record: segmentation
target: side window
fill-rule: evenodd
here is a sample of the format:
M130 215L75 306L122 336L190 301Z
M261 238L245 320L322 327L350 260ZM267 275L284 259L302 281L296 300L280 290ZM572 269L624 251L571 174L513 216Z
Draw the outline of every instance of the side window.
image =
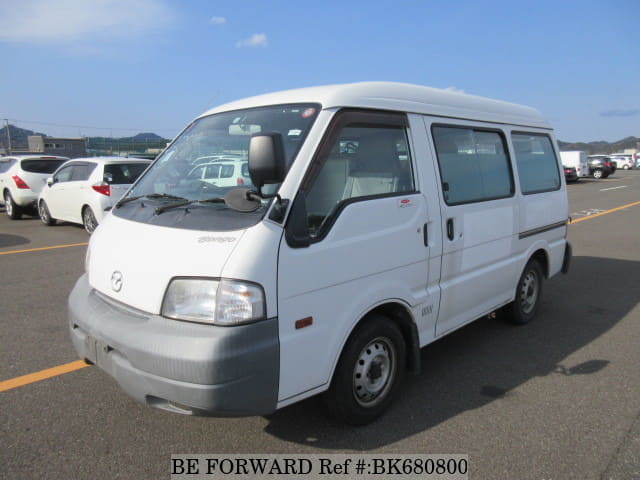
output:
M57 173L54 175L54 179L56 183L60 183L67 182L71 181L73 170L73 165L70 165L63 168Z
M220 178L231 178L233 175L234 169L234 165L232 164L222 164L221 167L220 174Z
M321 167L306 195L309 232L312 239L322 236L329 219L333 219L344 203L356 199L414 192L414 182L406 130L404 126L398 125L347 123L332 133L318 159Z
M433 126L432 130L441 177L444 200L449 205L477 202L509 197L514 193L513 178L503 136L497 132L461 127Z
M89 163L87 164L78 164L73 166L73 169L71 181L84 181L88 180L91 174L97 165L93 163Z
M220 169L220 165L210 165L206 167L206 171L204 178L207 179L215 179L219 178Z
M522 133L513 133L512 137L521 189L523 194L530 194L558 190L561 184L558 164L550 138L545 134Z

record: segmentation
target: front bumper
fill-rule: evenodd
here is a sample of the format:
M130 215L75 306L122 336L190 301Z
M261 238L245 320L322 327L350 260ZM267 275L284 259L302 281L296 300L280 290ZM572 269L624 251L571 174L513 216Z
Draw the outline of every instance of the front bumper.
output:
M279 375L279 347L277 318L242 326L224 327L183 322L141 312L110 300L92 289L84 274L77 282L69 298L69 325L72 342L80 357L104 370L116 380L124 391L138 401L152 407L185 414L224 416L261 415L273 412L277 404Z

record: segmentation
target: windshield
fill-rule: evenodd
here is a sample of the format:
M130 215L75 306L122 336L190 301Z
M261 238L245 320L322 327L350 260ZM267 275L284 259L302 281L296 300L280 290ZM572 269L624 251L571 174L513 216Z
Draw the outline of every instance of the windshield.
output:
M248 170L248 149L251 136L258 133L279 132L283 140L287 171L320 109L317 104L298 104L263 107L222 113L198 119L184 131L143 176L129 193L128 197L152 194L169 194L190 200L201 200L224 196L227 191L238 186L253 188Z
M255 210L248 211L229 206L224 199L226 194L238 188L253 189L248 167L248 152L251 135L277 132L282 136L287 172L295 158L321 108L319 104L288 104L225 112L200 118L193 122L161 155L140 177L131 190L112 209L114 215L135 221L178 228L217 231L226 231L243 229L260 222L268 205L267 199L259 202ZM267 185L262 188L262 193L275 193L280 185Z

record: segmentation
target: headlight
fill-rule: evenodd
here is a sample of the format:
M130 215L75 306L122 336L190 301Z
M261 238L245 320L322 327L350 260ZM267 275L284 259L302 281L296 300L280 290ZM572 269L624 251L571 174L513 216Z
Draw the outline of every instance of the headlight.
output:
M205 279L176 278L171 281L164 299L162 309L162 315L169 318L204 323L228 326L250 323L264 319L266 314L264 294L262 287L253 283L224 279L219 280Z

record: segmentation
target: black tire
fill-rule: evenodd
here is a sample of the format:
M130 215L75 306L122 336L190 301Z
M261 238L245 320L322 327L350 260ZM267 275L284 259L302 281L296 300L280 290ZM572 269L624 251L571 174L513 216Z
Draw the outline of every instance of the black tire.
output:
M404 339L397 325L382 315L371 314L351 335L342 352L329 389L324 395L325 402L331 414L344 423L355 425L364 425L378 418L391 404L404 376L406 359L406 347Z
M85 206L82 211L83 225L88 234L92 234L98 226L98 223L92 210L90 206Z
M542 295L544 275L541 265L537 260L532 259L527 264L518 282L515 299L512 303L508 304L505 308L506 318L512 323L518 325L523 325L529 323L536 315Z
M596 180L597 179L603 178L603 173L601 169L596 169L595 171L594 169L593 176Z
M5 210L7 214L10 219L15 220L22 218L22 208L15 203L10 193L7 189L4 194Z
M44 224L48 226L52 226L56 224L56 220L52 218L49 209L44 200L40 200L38 207L38 214L41 220Z

